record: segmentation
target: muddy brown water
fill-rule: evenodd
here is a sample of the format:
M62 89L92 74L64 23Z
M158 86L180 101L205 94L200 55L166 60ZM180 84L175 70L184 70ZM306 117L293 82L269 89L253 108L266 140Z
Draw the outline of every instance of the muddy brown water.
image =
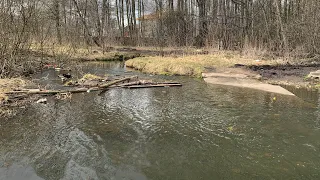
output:
M320 179L320 112L318 92L292 89L300 98L284 96L253 90L213 85L208 85L201 80L183 77L151 76L134 72L127 72L123 65L118 63L91 63L83 64L82 71L100 74L136 74L145 78L180 81L184 86L180 88L131 89L112 89L102 94L95 93L77 94L69 101L49 99L48 104L32 104L24 109L14 118L0 120L0 179L109 179L114 180L123 179L138 180L149 179L153 180L174 179L238 179ZM47 83L56 88L61 84L54 71L46 71L36 76L43 85Z

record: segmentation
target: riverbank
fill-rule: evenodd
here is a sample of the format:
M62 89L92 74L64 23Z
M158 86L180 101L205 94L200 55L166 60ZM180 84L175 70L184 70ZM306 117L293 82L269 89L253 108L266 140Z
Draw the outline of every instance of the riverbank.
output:
M220 71L224 68L237 67L248 66L273 65L282 64L285 62L281 59L277 59L275 60L271 59L261 60L259 57L241 56L240 53L232 52L214 52L209 54L191 55L174 56L162 57L141 57L133 59L126 61L126 66L139 70L143 72L155 74L176 75L184 75L198 77L200 77L203 72L217 71L216 70Z
M146 73L166 75L179 75L196 77L201 78L203 73L208 73L212 72L216 73L237 74L244 75L253 79L258 79L266 83L278 85L287 85L299 87L314 88L319 88L318 81L310 80L306 78L310 72L318 70L319 65L315 59L291 60L287 60L279 58L277 59L267 59L260 57L241 56L240 54L235 53L217 52L219 53L204 55L196 55L176 57L140 57L126 61L126 66Z
M125 62L126 66L147 73L166 75L183 75L197 77L201 77L203 72L209 71L213 71L218 68L223 68L232 66L238 62L238 57L230 57L226 55L216 54L211 54L209 55L197 55L174 57L143 57L132 59ZM242 58L242 62L249 64L251 60ZM250 63L254 63L253 61Z
M16 89L20 89L33 84L29 81L22 78L10 78L12 79L7 78L5 79L0 79L0 117L2 117L15 114L14 113L12 108L9 107L11 107L20 106L26 103L25 98L16 97L16 98L9 100L9 98L6 94L6 93Z
M5 92L11 91L14 89L19 89L31 84L32 76L47 68L68 69L73 70L72 74L77 74L79 70L76 66L85 61L121 61L139 57L143 52L143 55L159 55L153 50L138 50L134 48L120 47L107 47L103 49L98 47L76 47L69 45L64 45L48 44L42 45L34 43L30 47L29 49L21 50L7 61L8 67L4 68L5 72L1 71L0 88L0 110L1 112L4 106L13 103L8 101L8 98Z
M8 98L9 97L4 94L15 89L22 88L26 86L27 85L27 81L26 81L21 78L13 78L11 79L0 79L0 102L7 100Z
M44 56L55 57L59 60L66 60L66 59L74 61L119 61L133 59L139 57L181 57L187 55L195 55L208 54L210 51L200 49L192 48L170 48L148 47L130 47L120 46L98 47L86 47L80 46L78 47L70 45L64 45L48 44L44 46L41 46L37 44L33 44L30 49L32 52L36 52ZM230 56L228 53L226 56Z
M308 59L297 61L272 58L261 56L256 56L242 55L236 52L209 51L190 48L180 49L168 49L147 48L109 47L105 52L100 48L93 48L89 49L81 48L69 49L72 47L62 46L57 46L53 49L47 48L41 51L33 47L29 52L29 56L28 60L29 66L19 66L15 73L10 77L17 77L13 79L0 79L0 104L11 103L7 101L8 97L4 93L14 89L18 89L27 85L30 79L31 74L36 73L50 64L62 68L72 69L73 71L77 71L77 65L84 61L111 61L128 60L125 62L126 66L146 73L168 75L181 75L202 78L202 73L218 73L241 77L245 76L245 78L259 80L265 83L280 85L288 85L298 87L319 88L319 81L307 79L306 76L312 71L318 70L318 65L316 59Z
M317 60L320 58L316 56L309 56L305 55L300 57L294 57L287 59L275 56L271 53L252 51L243 52L233 51L220 51L213 49L179 48L136 47L120 47L91 48L77 47L70 52L71 46L55 46L54 52L48 55L54 55L61 54L57 57L63 57L73 61L65 61L68 63L77 63L80 61L120 61L124 60L127 67L135 69L145 73L167 75L181 75L201 78L203 73L212 72L238 74L243 74L255 79L259 79L266 83L277 85L286 85L298 87L312 88L316 88L320 87L318 81L311 81L305 78L310 72L318 70L318 65Z

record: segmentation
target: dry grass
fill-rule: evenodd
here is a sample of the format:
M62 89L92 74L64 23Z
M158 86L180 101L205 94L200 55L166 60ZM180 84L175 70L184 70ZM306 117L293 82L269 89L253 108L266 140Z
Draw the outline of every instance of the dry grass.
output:
M19 78L13 78L11 79L0 79L0 102L2 102L8 100L8 98L5 94L5 93L13 90L14 89L20 88L26 86L27 82Z
M67 44L65 45L51 44L41 45L34 43L31 47L30 49L37 52L42 52L45 54L56 57L62 56L69 59L91 60L104 59L108 59L115 56L116 52L109 52L103 53L103 51L99 48L94 48L76 47Z
M62 45L54 44L47 43L46 45L42 45L35 43L33 43L30 48L33 51L41 53L58 58L68 59L75 60L96 61L110 61L127 59L132 57L133 56L137 56L139 55L129 52L119 52L115 50L106 51L104 52L102 48L97 47L93 47L75 46L66 44ZM121 47L114 47L114 49L119 48Z
M241 57L239 54L233 53L223 52L218 53L206 55L195 55L179 57L176 58L172 57L141 57L126 61L126 66L131 67L144 72L149 73L155 74L174 75L185 75L197 77L201 77L202 72L203 72L208 68L222 68L231 67L236 64L253 65L274 65L283 63L282 60L257 60L257 59Z
M86 74L80 79L83 80L98 80L103 78L101 77L96 75L90 74Z

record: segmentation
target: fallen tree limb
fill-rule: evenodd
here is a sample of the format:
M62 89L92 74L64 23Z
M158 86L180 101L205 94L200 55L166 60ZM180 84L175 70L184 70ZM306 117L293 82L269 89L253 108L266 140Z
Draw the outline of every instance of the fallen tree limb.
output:
M86 92L90 89L86 88L79 88L79 89L63 90L47 90L31 91L12 91L5 93L8 94L17 94L21 93L30 94L44 94L53 95L61 93L77 93Z
M119 87L124 87L129 86L142 84L141 83L140 81L133 81L135 82L124 83L120 85L116 86Z
M98 87L103 89L108 87L122 82L129 81L132 79L137 78L137 76L133 76L131 77L124 78L117 80L113 81L106 84L101 85Z
M178 82L154 82L156 83L151 83L154 84L182 84Z
M130 89L137 88L144 88L159 87L165 87L178 86L182 86L182 84L151 84L147 85L136 85L125 87Z
M98 86L98 87L87 88L83 88L64 90L46 90L34 89L18 91L12 91L5 93L8 94L19 94L23 93L28 94L44 94L53 95L61 93L75 93L90 92L95 91L102 90L111 86L125 81L129 81L134 78L137 78L137 76L132 76L134 77L121 78L123 79L116 80L106 84Z
M156 82L144 81L140 81L128 82L131 80L137 78L137 76L131 76L133 77L128 77L116 80L113 81L102 85L98 85L94 87L88 88L82 88L63 90L51 90L31 89L24 89L7 92L6 94L14 95L17 94L24 94L29 95L36 94L49 95L53 95L67 93L77 93L90 92L102 90L103 91L107 89L108 88L115 87L130 88L128 89L137 88L144 88L161 87L182 86L180 83L172 82ZM24 96L19 95L16 95L12 97L22 98ZM126 84L122 82L128 81ZM120 84L119 86L119 82L124 84Z
M138 85L151 85L166 84L170 84L168 85L173 84L181 84L177 82L160 82L144 81L135 81L133 82L126 83L116 86L119 87L123 87L125 88L129 86Z

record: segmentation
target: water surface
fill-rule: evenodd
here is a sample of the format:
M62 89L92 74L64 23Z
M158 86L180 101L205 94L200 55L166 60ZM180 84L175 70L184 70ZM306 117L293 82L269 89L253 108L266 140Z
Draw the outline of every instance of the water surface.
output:
M212 85L208 85L198 78L151 76L134 72L128 72L120 63L91 63L81 66L82 71L100 74L138 75L144 78L179 81L185 86L176 88L136 89L113 89L101 94L97 92L73 95L71 100L59 100L49 99L48 104L33 104L23 109L16 117L0 121L0 179L130 179L138 180L149 179L153 180L176 179L245 179L320 179L320 127L318 93L292 89L300 98L284 96L253 90ZM58 88L60 83L55 71L46 71L38 75L41 84L48 83Z

